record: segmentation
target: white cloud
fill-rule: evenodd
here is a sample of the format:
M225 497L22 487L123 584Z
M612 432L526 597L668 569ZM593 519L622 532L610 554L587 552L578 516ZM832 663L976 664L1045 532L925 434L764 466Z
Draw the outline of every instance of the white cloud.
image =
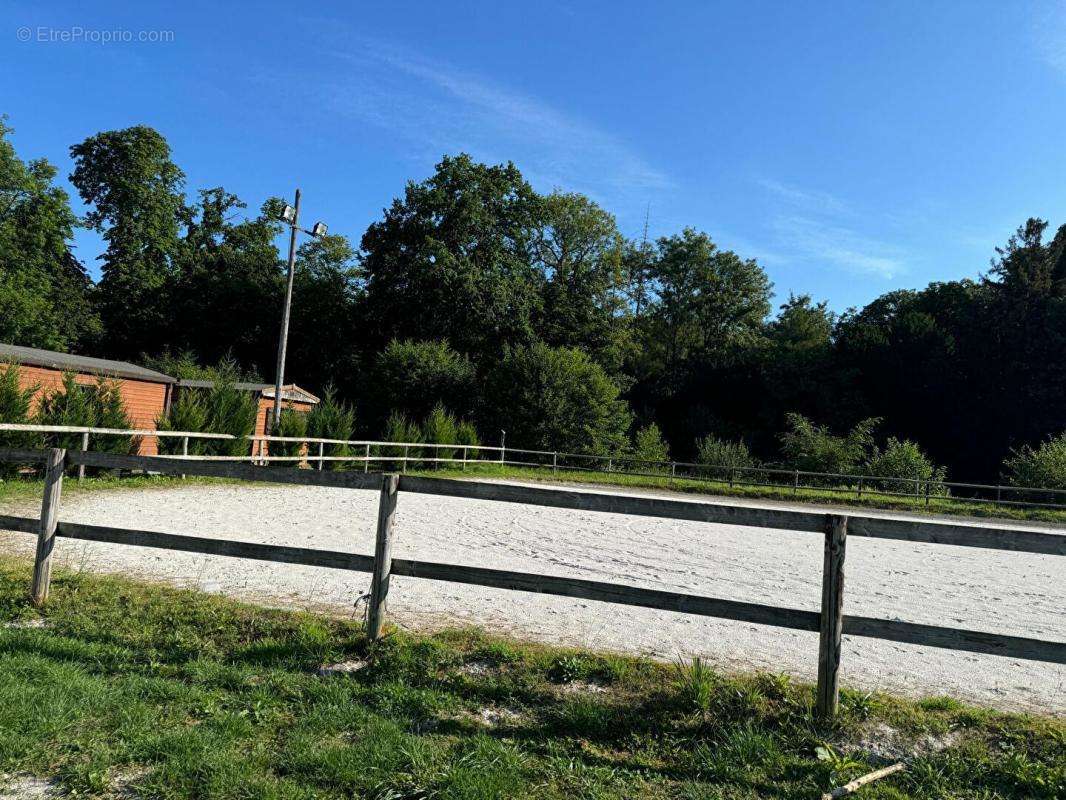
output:
M781 216L774 220L773 227L782 246L788 248L794 258L804 261L826 263L851 272L891 279L907 271L905 257L902 252L888 244L861 234L852 229L821 220L800 216Z
M839 214L848 213L847 205L829 193L801 189L772 179L762 178L757 181L759 185L786 202L808 210L815 210L827 213L835 213Z
M418 158L433 158L462 150L490 163L514 159L527 177L541 188L558 188L584 192L599 200L616 202L621 194L644 199L673 185L666 174L652 166L619 137L537 99L506 88L487 79L380 43L360 39L349 49L335 54L342 65L341 77L324 87L324 98L334 111L388 129Z
M908 255L900 248L860 230L862 216L844 201L827 192L799 187L768 178L761 178L756 181L771 197L769 220L771 251L777 251L776 260L818 267L831 267L855 274L890 279L907 272Z
M1061 0L1056 0L1044 8L1043 13L1038 14L1034 24L1036 44L1043 60L1054 69L1066 75L1066 3Z

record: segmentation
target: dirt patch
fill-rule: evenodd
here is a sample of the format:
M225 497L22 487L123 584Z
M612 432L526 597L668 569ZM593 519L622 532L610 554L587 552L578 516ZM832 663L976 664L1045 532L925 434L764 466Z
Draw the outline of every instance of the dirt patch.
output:
M48 800L59 797L64 793L55 781L30 775L0 775L0 800Z
M355 659L328 665L323 665L317 670L317 674L323 677L341 675L350 675L360 672L368 666L368 662L360 659Z
M608 692L608 687L604 682L593 679L591 680L577 680L557 685L557 691L562 694L567 695L590 694L604 694Z
M896 729L884 722L879 722L863 728L856 738L842 743L840 750L846 753L863 755L876 763L893 763L936 753L956 745L963 740L963 732L955 729L939 735L930 733L910 735Z

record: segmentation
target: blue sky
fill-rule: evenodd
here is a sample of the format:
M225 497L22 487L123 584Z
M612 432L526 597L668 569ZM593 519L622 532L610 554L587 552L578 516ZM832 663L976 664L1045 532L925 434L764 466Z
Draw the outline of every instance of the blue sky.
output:
M690 225L765 265L779 299L807 291L839 311L893 289L979 274L1008 234L1030 214L1066 223L1066 2L621 3L453 3L439 2L236 4L187 2L170 9L130 3L1 2L0 84L21 157L46 157L69 174L68 146L100 130L148 123L167 137L192 189L223 185L256 209L266 197L303 187L306 214L357 240L408 180L425 178L442 154L466 151L485 161L513 160L538 189L583 191L615 214L624 233L639 237L647 208L653 237ZM122 31L171 31L169 42L83 41ZM99 253L99 239L82 231L76 252L88 263Z

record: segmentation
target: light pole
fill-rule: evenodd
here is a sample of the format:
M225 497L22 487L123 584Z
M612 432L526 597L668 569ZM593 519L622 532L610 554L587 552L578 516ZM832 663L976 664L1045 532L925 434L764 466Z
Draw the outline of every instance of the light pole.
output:
M306 234L318 237L326 236L327 227L323 222L316 222L311 230L300 229L298 223L301 195L301 190L296 188L294 206L285 206L282 213L282 222L290 226L290 238L287 267L287 279L285 299L278 349L272 431L277 429L282 409L282 390L284 375L294 276L297 232L301 230Z

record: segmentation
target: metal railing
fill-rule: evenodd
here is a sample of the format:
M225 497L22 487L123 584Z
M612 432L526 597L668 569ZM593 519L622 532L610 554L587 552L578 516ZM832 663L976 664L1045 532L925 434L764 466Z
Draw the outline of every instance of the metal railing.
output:
M88 451L92 435L182 440L182 454L167 454L192 460L226 460L258 463L289 462L314 464L319 469L332 462L363 464L365 473L372 464L386 465L405 473L412 467L450 465L465 469L468 465L488 462L508 466L527 467L562 472L626 474L636 477L680 479L724 486L778 489L798 495L802 491L825 492L859 500L873 496L906 500L926 506L945 501L1052 510L1066 510L1066 489L942 481L925 477L887 477L871 475L809 471L770 466L735 466L641 459L627 455L599 455L470 444L453 444L259 435L240 437L249 442L249 455L189 454L190 440L234 440L239 438L228 434L140 429L121 429L0 423L0 431L51 434L82 434L81 451ZM298 455L269 455L269 442L301 445L303 452ZM327 455L326 447L355 447L362 451L338 455ZM449 457L428 456L425 451L451 451Z

